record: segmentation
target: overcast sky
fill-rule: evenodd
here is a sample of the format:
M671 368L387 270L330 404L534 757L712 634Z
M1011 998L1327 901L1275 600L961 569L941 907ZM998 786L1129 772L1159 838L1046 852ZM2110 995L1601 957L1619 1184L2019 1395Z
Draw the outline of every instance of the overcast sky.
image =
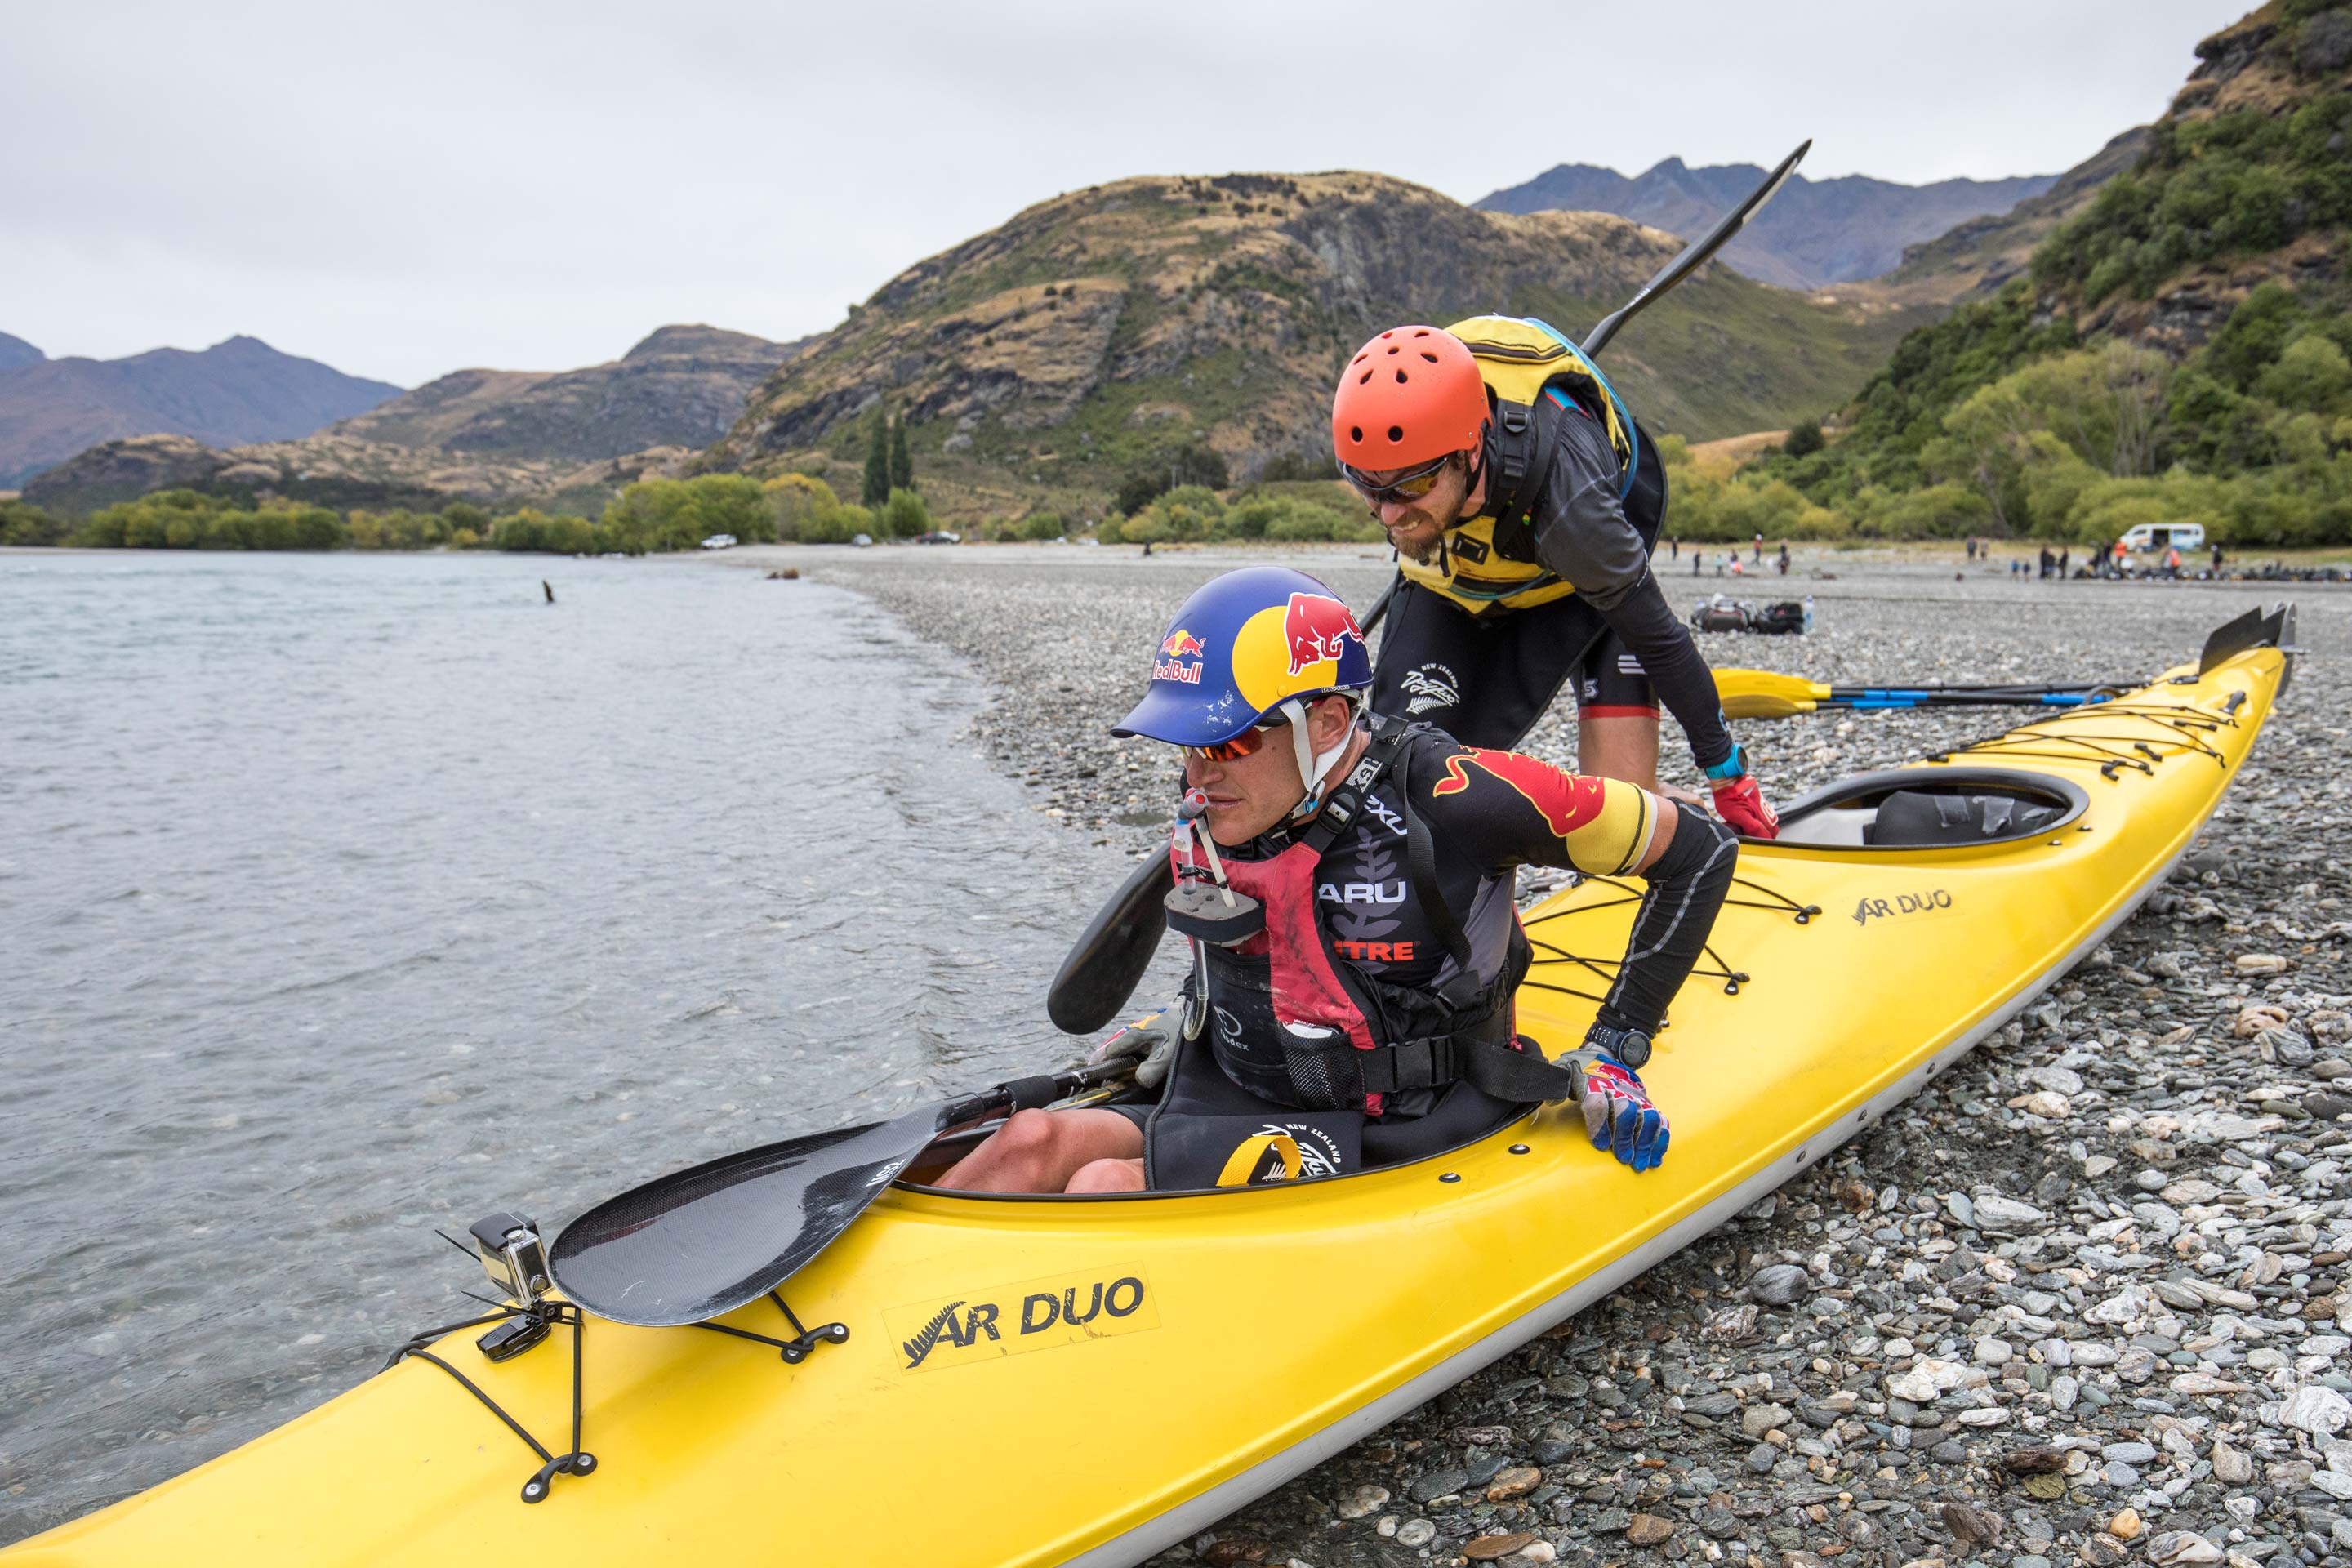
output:
M1259 0L1135 5L643 4L330 5L0 0L0 326L53 353L105 357L248 333L350 372L410 385L463 365L557 370L614 358L657 324L698 321L783 340L826 328L898 269L1062 191L1135 174L1373 168L1470 200L1566 161L1640 172L1660 160L1767 163L1811 135L1811 177L1860 173L1907 182L2060 172L2161 110L2194 64L2194 43L2251 8L2251 0L1630 0L1618 5L1381 0L1293 8Z

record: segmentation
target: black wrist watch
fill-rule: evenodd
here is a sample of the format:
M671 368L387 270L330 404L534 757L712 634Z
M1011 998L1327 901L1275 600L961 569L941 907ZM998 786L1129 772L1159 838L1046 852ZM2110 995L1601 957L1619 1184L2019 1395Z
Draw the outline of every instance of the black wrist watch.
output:
M1625 1067L1637 1072L1647 1063L1652 1052L1652 1037L1641 1031L1612 1028L1596 1023L1588 1029L1584 1042L1586 1046L1604 1051Z

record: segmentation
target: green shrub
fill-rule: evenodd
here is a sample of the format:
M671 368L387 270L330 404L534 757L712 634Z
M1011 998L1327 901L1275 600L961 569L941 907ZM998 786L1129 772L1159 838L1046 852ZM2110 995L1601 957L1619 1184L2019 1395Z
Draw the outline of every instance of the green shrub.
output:
M66 538L68 531L65 522L37 507L18 500L0 500L0 546L47 546L58 544Z
M930 530L934 526L927 507L917 492L904 489L892 489L877 515L881 527L891 537L914 538Z
M1063 538L1066 531L1066 524L1059 513L1041 510L1029 515L1019 524L1019 536L1034 542L1044 542Z
M801 473L790 473L767 481L761 488L776 542L821 542L828 529L822 521L839 509L841 502L833 489L823 479Z

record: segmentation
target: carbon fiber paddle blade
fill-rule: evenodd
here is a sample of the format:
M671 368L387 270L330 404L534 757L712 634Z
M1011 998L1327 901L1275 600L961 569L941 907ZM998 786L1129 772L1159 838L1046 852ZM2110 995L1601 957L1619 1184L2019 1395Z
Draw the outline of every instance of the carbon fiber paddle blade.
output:
M1084 929L1048 989L1047 1015L1055 1026L1069 1034L1087 1035L1105 1026L1125 1007L1151 962L1168 925L1162 899L1174 884L1170 858L1161 853L1139 864Z
M2200 654L2198 673L2201 677L2230 658L2252 647L2262 646L2266 639L2266 619L2261 609L2251 609L2217 628L2210 636Z
M805 1135L672 1173L597 1205L564 1227L550 1252L554 1280L572 1301L599 1317L633 1326L668 1327L704 1321L743 1306L782 1283L839 1236L937 1135L943 1109L935 1105L887 1122Z

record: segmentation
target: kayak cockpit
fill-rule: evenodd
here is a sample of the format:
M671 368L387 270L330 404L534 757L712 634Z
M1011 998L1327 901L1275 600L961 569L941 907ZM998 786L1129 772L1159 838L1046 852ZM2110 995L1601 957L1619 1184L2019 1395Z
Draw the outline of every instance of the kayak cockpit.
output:
M2073 824L2089 808L2088 795L2074 782L2046 774L2005 768L1957 766L1930 769L1908 768L1857 775L1822 788L1782 808L1778 843L1815 848L1861 850L1992 845L2031 839Z

